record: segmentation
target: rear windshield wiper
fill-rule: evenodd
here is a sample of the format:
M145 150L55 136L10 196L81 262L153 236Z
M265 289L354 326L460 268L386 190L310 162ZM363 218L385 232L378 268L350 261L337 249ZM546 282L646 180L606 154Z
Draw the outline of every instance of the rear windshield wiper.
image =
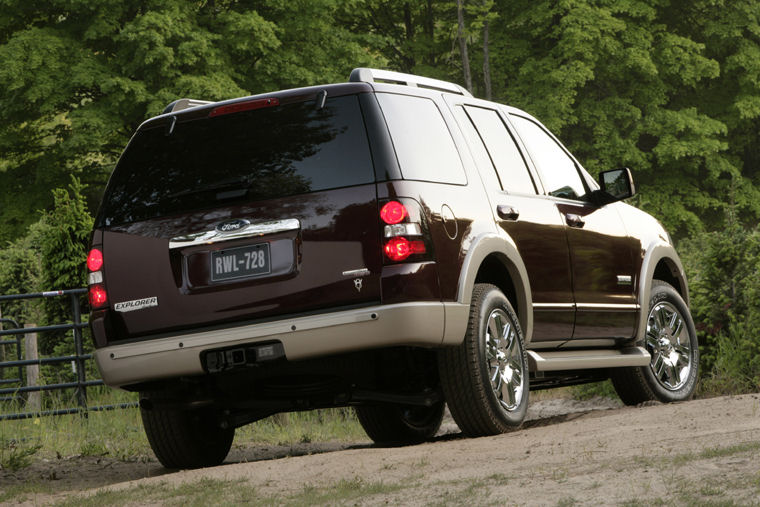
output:
M223 200L245 196L248 192L250 188L250 182L246 179L235 179L235 180L223 182L212 185L204 186L200 188L191 188L179 191L168 195L167 198L171 199L212 192L216 192L215 200Z

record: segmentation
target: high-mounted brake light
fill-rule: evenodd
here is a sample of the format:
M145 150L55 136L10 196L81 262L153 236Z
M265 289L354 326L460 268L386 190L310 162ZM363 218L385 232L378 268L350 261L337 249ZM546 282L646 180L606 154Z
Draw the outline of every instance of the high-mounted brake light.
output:
M263 99L258 99L221 106L215 108L209 113L209 117L214 117L222 115L270 107L277 106L280 104L279 99L275 98L265 98Z
M380 215L382 220L387 224L391 225L398 224L404 220L408 215L408 211L404 205L397 201L390 201L381 208Z
M89 301L91 308L96 309L102 307L106 305L108 301L106 290L103 286L98 284L89 287Z
M89 252L86 263L89 271L94 272L98 271L102 268L103 264L103 255L101 251L97 248L93 248Z

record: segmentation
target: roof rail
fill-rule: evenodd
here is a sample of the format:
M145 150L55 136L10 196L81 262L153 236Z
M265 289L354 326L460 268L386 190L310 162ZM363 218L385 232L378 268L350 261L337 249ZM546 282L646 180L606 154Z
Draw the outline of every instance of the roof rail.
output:
M178 111L198 106L205 105L213 103L212 101L206 101L193 99L183 98L182 99L176 100L167 105L165 109L161 112L164 114Z
M392 71L367 68L356 68L350 73L349 82L385 82L423 88L431 89L464 95L472 98L472 94L465 88L457 84L445 81Z

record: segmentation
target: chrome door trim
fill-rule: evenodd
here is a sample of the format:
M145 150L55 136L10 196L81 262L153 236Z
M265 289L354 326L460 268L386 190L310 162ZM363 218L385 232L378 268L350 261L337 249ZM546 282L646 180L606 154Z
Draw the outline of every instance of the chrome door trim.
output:
M597 310L620 311L636 311L640 309L639 304L614 304L592 303L577 303L576 306L577 310L581 311L586 310Z
M257 236L261 236L300 229L300 221L297 219L286 219L282 220L269 221L250 224L238 230L227 232L221 232L214 229L207 231L175 237L170 239L169 244L169 250L204 244L210 244L232 240Z

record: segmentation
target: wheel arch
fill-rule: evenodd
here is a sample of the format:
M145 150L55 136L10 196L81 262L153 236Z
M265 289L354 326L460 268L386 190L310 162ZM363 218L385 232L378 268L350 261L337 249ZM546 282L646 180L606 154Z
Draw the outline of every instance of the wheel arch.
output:
M527 271L520 255L513 241L508 236L489 233L478 236L474 239L465 257L460 275L457 297L457 302L466 305L470 304L475 283L490 283L499 287L512 304L518 316L526 344L531 341L533 326L532 297Z
M672 245L662 240L658 240L649 245L644 255L640 276L639 304L641 308L638 323L636 337L637 342L641 342L644 338L653 279L659 279L672 285L682 298L688 308L690 303L688 289L688 282L680 258Z

